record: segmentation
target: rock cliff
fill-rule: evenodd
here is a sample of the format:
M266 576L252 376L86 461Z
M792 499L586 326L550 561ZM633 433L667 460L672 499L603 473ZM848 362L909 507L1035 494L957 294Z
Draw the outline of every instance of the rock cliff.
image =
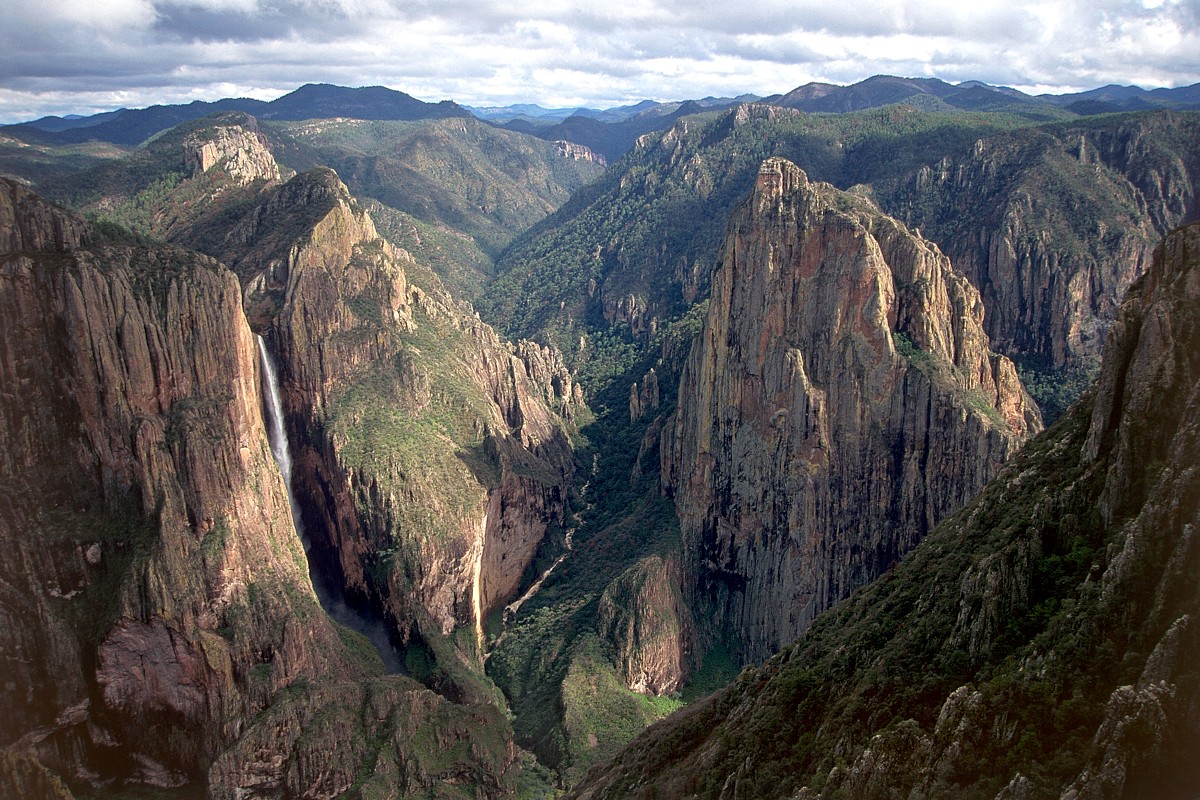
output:
M405 640L432 646L443 669L461 663L479 668L485 617L513 595L548 526L562 521L572 466L568 436L583 398L555 354L530 343L508 346L466 306L456 302L408 254L379 238L371 220L331 170L313 170L268 193L225 237L226 257L245 283L247 313L280 356L284 404L296 453L296 487L316 549L332 559L351 594L379 606ZM409 273L420 274L425 288L410 283ZM449 652L429 640L455 641Z
M606 587L599 600L598 631L602 639L614 644L617 673L631 691L661 695L671 694L680 688L690 669L693 621L679 591L680 579L677 558L653 556L639 562Z
M510 795L519 769L510 729L496 707L461 708L400 676L381 678L382 665L364 638L332 623L317 604L283 484L264 432L257 347L243 312L238 277L210 258L175 247L112 244L79 220L7 180L0 184L0 213L9 249L0 255L0 461L0 545L7 555L0 569L0 705L5 717L0 783L48 796L68 796L46 766L79 786L115 781L172 786L207 782L214 797L334 794L379 784L402 796L427 796L468 780L479 798Z
M218 167L233 184L244 186L259 181L274 183L281 179L280 170L253 118L246 115L230 115L222 119L225 124L203 128L186 136L183 143L185 168L193 179Z
M1161 113L1016 132L979 139L968 152L950 154L920 169L899 187L880 186L880 201L886 209L938 242L954 263L979 289L988 312L984 325L998 351L1060 368L1098 361L1105 334L1128 287L1148 266L1153 249L1168 230L1197 217L1196 187L1200 162L1196 120L1188 115Z
M971 499L1026 437L1040 430L1040 417L1021 386L1011 362L989 351L979 295L936 248L862 199L814 182L787 160L765 161L751 197L732 218L703 329L682 372L676 415L663 433L662 481L674 494L684 536L684 587L699 624L710 634L729 633L741 642L747 661L761 660L804 631L818 613L883 572L914 546L941 518Z
M1147 273L1132 288L1109 334L1097 387L1046 433L1030 441L978 498L944 523L888 574L817 620L806 636L717 694L651 729L569 796L580 798L682 796L721 798L928 797L1188 798L1200 791L1200 771L1194 756L1200 741L1200 690L1193 671L1200 660L1200 600L1195 579L1200 566L1200 470L1200 224L1173 232L1156 252Z
M195 779L281 687L325 674L368 675L379 668L350 656L333 625L319 613L284 491L263 430L255 344L242 312L237 278L211 259L172 247L130 247L99 242L85 224L7 181L0 183L0 219L17 220L2 257L0 292L0 470L5 488L0 506L3 666L4 747L30 754L76 781L121 778L170 786Z

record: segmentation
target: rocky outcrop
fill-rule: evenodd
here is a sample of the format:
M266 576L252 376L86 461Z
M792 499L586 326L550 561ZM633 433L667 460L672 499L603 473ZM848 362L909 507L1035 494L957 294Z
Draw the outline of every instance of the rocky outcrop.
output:
M562 520L572 466L567 434L582 396L558 358L537 345L510 346L433 282L422 288L409 283L408 272L420 269L407 254L378 237L373 224L331 170L317 170L298 176L265 198L228 237L233 266L245 282L248 314L281 356L283 396L293 443L297 443L297 490L316 546L335 561L349 591L378 605L406 641L452 637L459 628L468 634L456 640L460 659L479 659L484 617L513 595L549 524Z
M564 140L558 140L553 143L557 152L562 157L574 161L584 161L596 164L600 166L607 166L607 160L587 146Z
M685 541L684 587L701 626L711 633L728 632L742 642L746 660L760 660L803 632L818 613L885 571L951 511L962 505L988 481L1025 437L1040 430L1040 418L1007 359L990 353L979 295L935 247L861 199L813 182L790 162L775 158L763 164L752 196L732 218L704 327L682 372L677 413L663 434L662 479L674 494Z
M652 556L633 566L605 588L599 600L598 631L602 639L614 645L617 672L624 684L635 692L663 695L677 692L692 669L693 622L679 591L680 579L677 557Z
M660 403L659 385L657 373L652 367L643 378L640 388L637 383L631 383L629 405L630 423L637 422L643 415L652 413L658 410Z
M245 186L257 181L277 182L281 179L278 165L268 149L265 138L258 130L256 121L248 115L230 115L221 119L222 124L190 134L183 142L185 168L193 178L218 167L234 185Z
M0 253L10 254L25 251L56 252L67 251L85 246L92 238L91 230L84 221L44 201L28 188L16 182L5 180L0 186Z
M414 681L399 676L357 683L332 683L300 688L251 724L238 743L215 762L209 774L209 796L215 800L237 800L248 797L338 797L350 792L365 796L413 798L450 795L442 793L466 789L471 797L489 800L513 795L516 753L511 740L502 733L508 727L499 709L488 705L465 708L451 704Z
M1171 233L1131 292L1108 336L1098 386L1045 434L1030 441L978 498L937 529L894 570L818 620L807 635L757 669L746 670L732 686L650 730L568 796L583 798L678 796L717 797L901 797L1094 798L1189 797L1200 791L1200 774L1194 756L1200 740L1200 691L1193 668L1200 660L1200 597L1194 577L1200 567L1200 470L1200 224Z
M1020 131L979 140L968 154L950 155L918 171L907 183L895 189L880 187L883 207L937 241L958 268L979 288L988 312L984 325L998 351L1060 368L1097 362L1105 335L1129 286L1147 269L1153 249L1169 229L1195 218L1197 171L1200 167L1194 119L1163 111L1157 114L1068 127Z
M234 275L206 257L168 247L65 249L93 238L87 228L6 182L0 196L0 217L21 218L22 250L2 254L0 293L0 435L5 443L0 462L5 488L0 514L3 661L0 703L6 714L4 746L31 754L75 780L121 777L170 786L198 778L209 761L238 734L242 721L265 707L279 687L326 673L367 674L374 668L347 656L331 623L320 616L262 423L255 343L242 313L240 288Z

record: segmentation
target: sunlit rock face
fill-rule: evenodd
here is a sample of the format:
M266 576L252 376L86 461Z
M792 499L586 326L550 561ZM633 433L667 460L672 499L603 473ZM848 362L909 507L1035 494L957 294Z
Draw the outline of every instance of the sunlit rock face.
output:
M245 285L247 314L280 358L282 399L294 448L296 489L315 545L335 564L349 592L377 606L405 641L442 639L453 644L435 657L478 666L484 617L513 596L548 527L563 520L573 467L569 439L583 397L556 353L531 343L506 344L466 306L455 300L404 251L380 238L370 217L331 170L319 169L301 174L268 194L230 230L228 258ZM409 278L413 271L424 276L421 287Z
M674 494L684 533L684 587L702 630L733 634L749 661L763 659L805 630L816 614L883 572L913 546L943 517L977 492L1024 439L1041 428L1040 414L1021 386L1011 361L990 352L979 295L935 247L862 199L809 180L803 171L781 158L764 162L752 195L731 220L704 327L683 370L676 416L666 431L661 463L664 482Z
M0 700L15 745L71 778L88 780L104 772L167 786L193 779L237 733L242 720L262 709L277 689L297 679L342 671L351 676L365 669L346 660L333 627L317 611L303 555L263 430L255 342L244 317L237 277L212 260L174 247L101 244L85 223L35 198L19 185L0 182L0 216L6 236L0 259L0 385L0 465L6 486L0 514L4 589Z

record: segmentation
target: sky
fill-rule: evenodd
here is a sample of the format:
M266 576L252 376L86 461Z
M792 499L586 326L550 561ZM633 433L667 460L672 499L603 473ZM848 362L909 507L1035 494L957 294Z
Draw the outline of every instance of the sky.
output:
M1200 0L757 0L748 4L726 0L521 0L504 3L493 0L0 0L0 124L68 113L88 114L120 108L236 97L272 100L308 82L351 86L383 85L431 102L447 99L479 107L530 101L548 107L611 107L648 99L659 101L786 92L813 80L845 85L876 74L982 81L1035 93L1076 91L1114 83L1148 88L1182 86L1200 82Z

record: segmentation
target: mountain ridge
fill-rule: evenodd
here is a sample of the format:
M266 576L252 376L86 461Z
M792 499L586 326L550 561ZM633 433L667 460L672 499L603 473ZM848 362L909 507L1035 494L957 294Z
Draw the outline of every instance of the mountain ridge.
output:
M813 112L845 113L929 96L960 110L1009 110L1052 118L1054 114L1081 115L1161 108L1200 110L1200 84L1174 88L1106 87L1059 95L1029 95L1008 87L997 87L974 79L953 84L934 78L908 78L880 74L848 85L814 82L765 98L745 94L732 98L706 97L698 100L650 101L607 109L546 109L532 103L500 107L464 107L449 99L430 104L397 90L379 86L351 88L327 84L306 84L272 101L235 98L118 110L83 116L47 117L0 127L0 132L35 143L77 143L96 139L132 146L171 126L218 111L245 111L267 119L293 120L338 117L403 120L474 116L544 138L561 138L591 147L612 161L628 150L639 134L667 128L671 122L687 113L755 101Z
M1098 387L1045 434L1033 440L980 496L938 529L884 577L823 616L806 635L720 692L648 729L620 755L569 792L571 798L727 797L804 798L921 796L928 797L1192 797L1200 788L1200 769L1192 756L1200 740L1200 684L1193 673L1200 653L1200 599L1194 579L1200 566L1200 545L1193 532L1200 520L1200 364L1196 358L1200 323L1200 224L1174 230L1157 250L1153 266L1130 292L1106 348Z

